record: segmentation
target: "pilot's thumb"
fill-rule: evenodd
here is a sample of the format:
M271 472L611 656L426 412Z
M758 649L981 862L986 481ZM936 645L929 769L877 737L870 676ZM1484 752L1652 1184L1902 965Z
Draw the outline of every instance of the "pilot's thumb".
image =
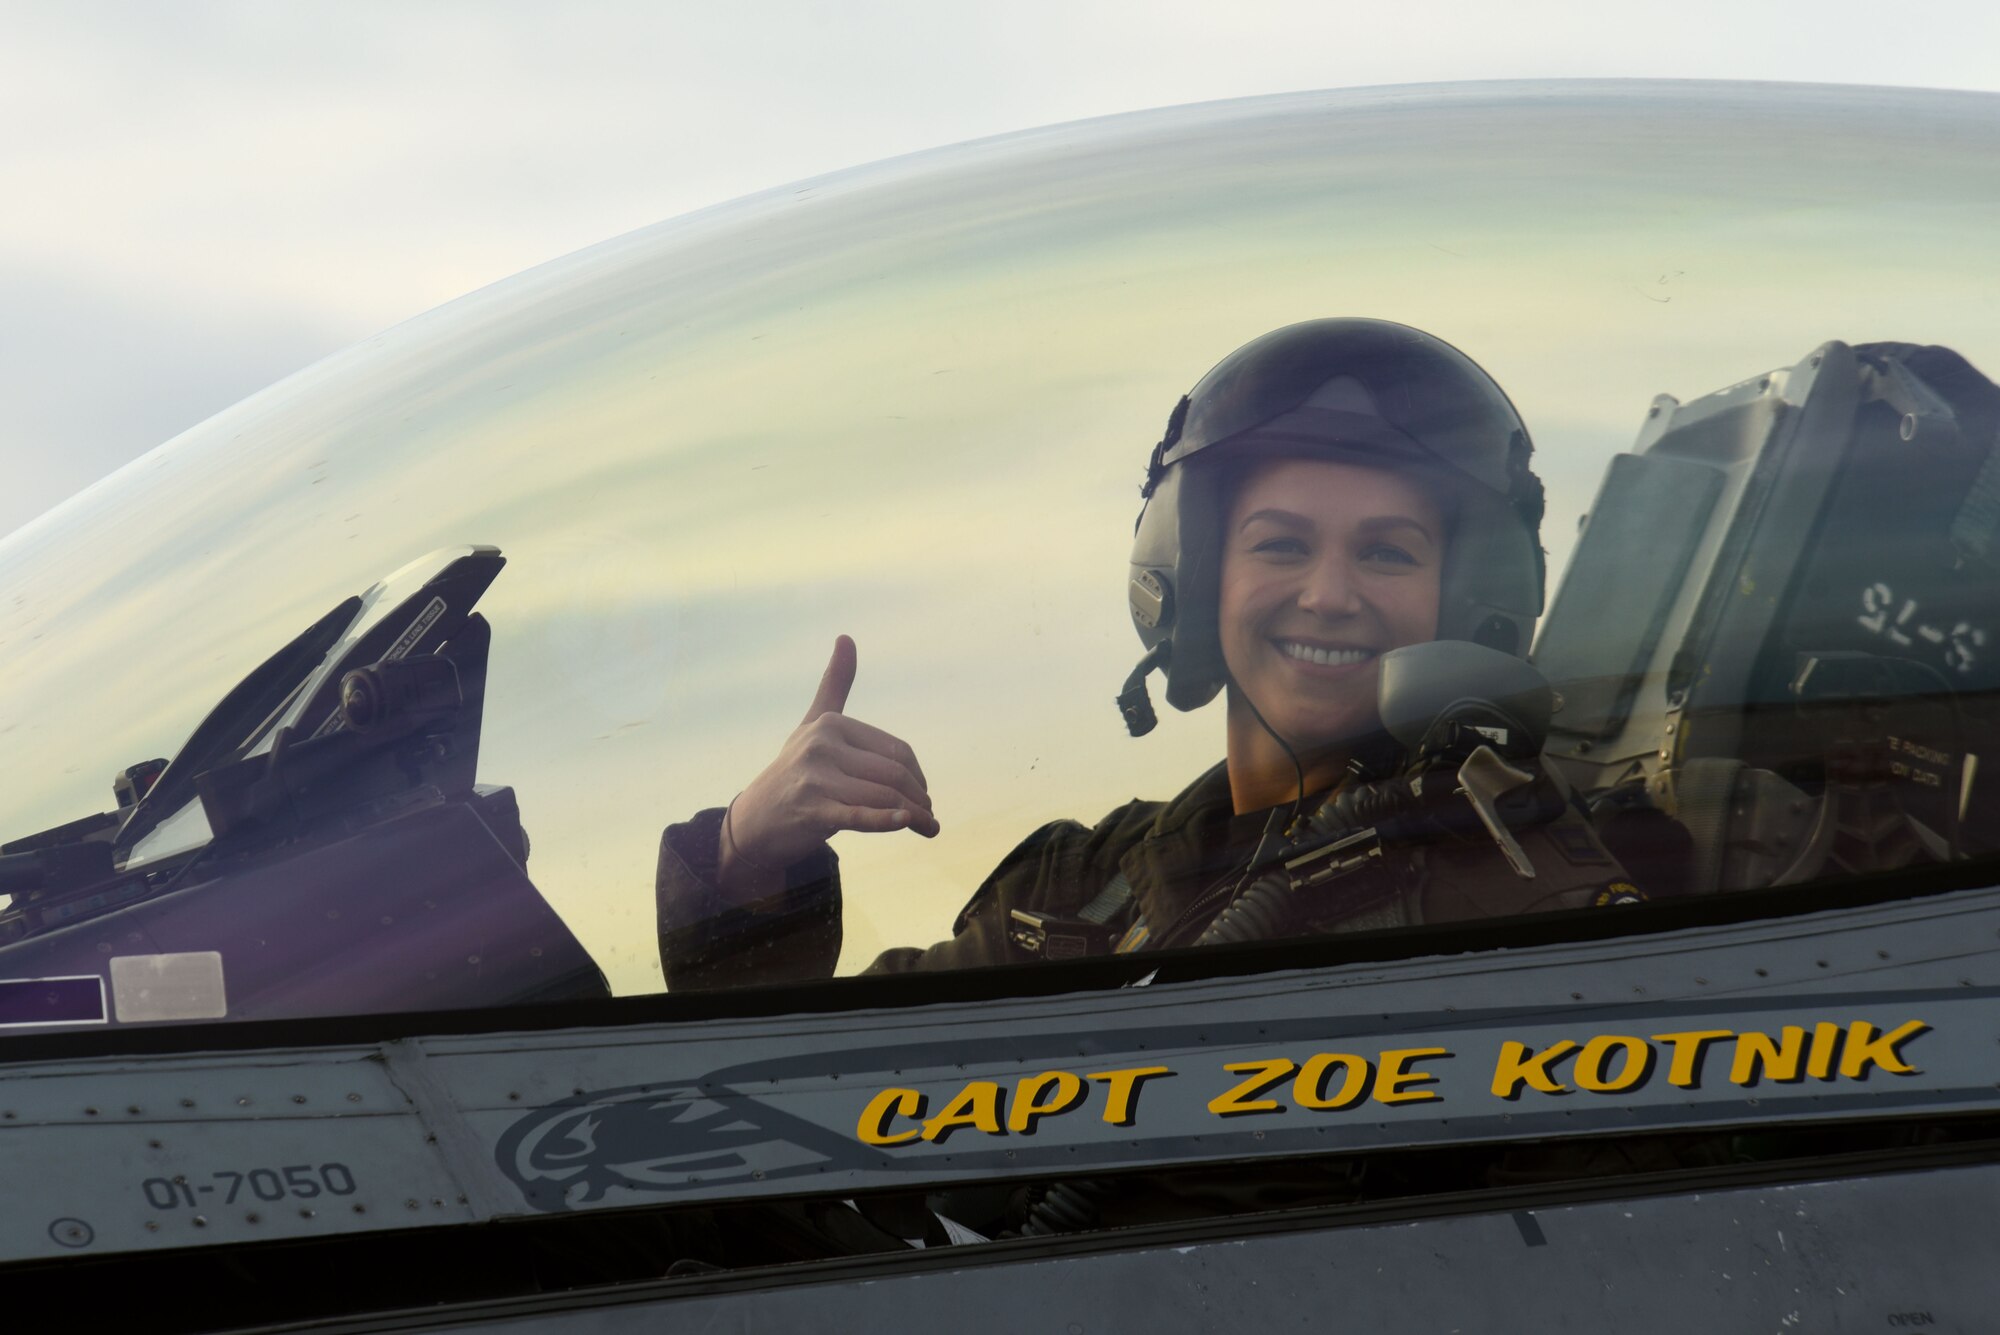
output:
M839 713L843 711L856 674L858 658L855 643L848 635L838 636L814 698L802 721L809 723L826 713Z

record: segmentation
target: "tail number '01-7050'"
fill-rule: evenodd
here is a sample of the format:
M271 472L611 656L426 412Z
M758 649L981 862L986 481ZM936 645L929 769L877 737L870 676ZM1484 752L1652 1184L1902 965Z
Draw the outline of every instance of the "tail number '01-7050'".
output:
M327 1163L316 1166L306 1165L215 1171L208 1182L197 1183L184 1176L146 1178L140 1186L150 1206L163 1210L191 1207L206 1203L233 1204L244 1195L271 1203L289 1197L308 1200L322 1195L345 1196L354 1194L357 1186L349 1167L339 1163Z

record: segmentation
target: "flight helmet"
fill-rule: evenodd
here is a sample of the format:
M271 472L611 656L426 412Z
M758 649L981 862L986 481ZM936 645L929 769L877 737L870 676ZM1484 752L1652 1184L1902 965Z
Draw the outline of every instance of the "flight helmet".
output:
M1494 380L1456 348L1418 329L1381 320L1342 318L1300 322L1258 337L1223 359L1176 405L1149 461L1131 559L1128 593L1132 619L1147 653L1128 679L1118 701L1132 735L1147 733L1156 722L1144 682L1151 670L1165 672L1167 702L1185 712L1211 701L1227 680L1217 622L1224 513L1230 480L1245 462L1260 458L1306 457L1395 469L1417 478L1437 497L1451 524L1441 585L1438 638L1468 640L1524 657L1544 602L1545 569L1538 533L1544 506L1543 486L1530 467L1532 444L1518 413Z

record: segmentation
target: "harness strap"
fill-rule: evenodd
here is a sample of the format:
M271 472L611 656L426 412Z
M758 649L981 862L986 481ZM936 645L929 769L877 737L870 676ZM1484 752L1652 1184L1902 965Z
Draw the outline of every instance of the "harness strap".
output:
M1126 876L1120 870L1093 899L1077 911L1076 917L1098 925L1107 924L1131 902L1134 892Z

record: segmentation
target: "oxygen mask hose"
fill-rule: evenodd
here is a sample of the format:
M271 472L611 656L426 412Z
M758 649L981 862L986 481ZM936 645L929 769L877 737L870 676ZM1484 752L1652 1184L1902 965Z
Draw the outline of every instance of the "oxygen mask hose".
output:
M1102 1204L1112 1191L1111 1184L1102 1180L1082 1179L1050 1183L1029 1208L1018 1235L1025 1237L1048 1237L1080 1232L1096 1227L1100 1221Z
M1414 812L1417 800L1406 780L1398 778L1385 781L1349 783L1312 814L1282 864L1267 871L1236 896L1213 918L1194 944L1204 946L1275 939L1289 931L1292 915L1304 889L1333 884L1374 861L1372 854L1383 843L1409 833L1402 818Z
M1281 868L1259 878L1227 904L1211 921L1195 943L1197 947L1225 944L1236 944L1274 938L1285 928L1290 915L1291 884L1289 876Z

